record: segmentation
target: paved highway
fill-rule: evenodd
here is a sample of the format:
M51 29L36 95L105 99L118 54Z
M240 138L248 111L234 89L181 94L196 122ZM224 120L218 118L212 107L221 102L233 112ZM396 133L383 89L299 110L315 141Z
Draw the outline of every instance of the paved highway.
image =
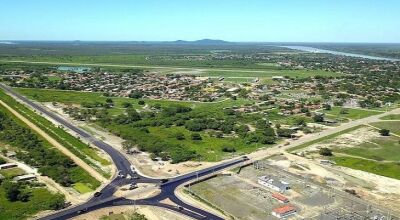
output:
M40 219L45 220L61 220L71 218L83 213L107 207L126 205L147 205L160 207L174 211L195 219L202 219L221 220L222 218L213 214L188 204L180 200L175 194L176 188L184 183L222 170L241 163L249 159L246 157L242 157L225 162L208 168L169 179L164 180L149 178L132 171L131 164L123 154L108 144L95 138L95 137L62 118L56 114L46 109L40 105L13 91L10 87L0 83L0 88L4 90L9 94L17 98L28 106L52 119L67 128L73 131L83 138L104 151L109 154L118 170L124 175L128 174L133 177L138 177L138 179L130 180L117 176L107 185L102 189L100 197L94 197L85 203L66 209L57 212ZM113 196L114 192L121 186L126 185L134 181L142 183L154 183L159 184L161 190L160 194L150 198L137 200L131 200L123 198L118 198ZM160 202L167 199L172 201L177 205L170 205Z

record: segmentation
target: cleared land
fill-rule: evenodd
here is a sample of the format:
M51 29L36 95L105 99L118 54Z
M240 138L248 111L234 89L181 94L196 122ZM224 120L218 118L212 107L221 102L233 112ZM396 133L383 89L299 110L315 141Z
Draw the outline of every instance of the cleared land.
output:
M394 136L388 137L382 137L375 128L364 126L359 126L343 132L307 143L303 148L302 152L306 152L306 156L323 158L317 153L320 148L325 147L333 150L333 156L327 158L334 160L338 165L364 171L375 174L397 179L400 179L400 165L398 162L400 159L400 143L399 145L400 138Z
M400 135L400 121L387 121L383 122L378 122L370 124L372 125L379 128L383 129L387 129L391 132L397 135Z
M336 117L342 118L346 118L354 120L363 118L368 117L374 115L380 114L383 112L375 111L371 111L363 109L344 108L336 107L332 107L332 109L330 110L323 110L322 112L326 113L324 114L332 115Z

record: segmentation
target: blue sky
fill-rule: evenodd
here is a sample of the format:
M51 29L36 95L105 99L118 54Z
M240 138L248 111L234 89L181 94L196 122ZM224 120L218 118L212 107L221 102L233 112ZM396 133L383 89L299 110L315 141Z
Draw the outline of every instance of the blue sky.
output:
M231 41L295 42L400 42L400 1L396 0L138 0L0 0L0 40L111 40L120 41L139 40L152 41L181 39L186 40L193 40L205 38L220 39Z

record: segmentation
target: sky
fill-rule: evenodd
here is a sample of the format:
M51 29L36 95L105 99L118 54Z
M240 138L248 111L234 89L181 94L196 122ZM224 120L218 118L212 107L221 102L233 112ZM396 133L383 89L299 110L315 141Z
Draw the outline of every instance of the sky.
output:
M94 41L157 41L194 40L206 38L240 42L366 42L400 43L400 0L394 0L33 0L0 0L0 40L71 40Z

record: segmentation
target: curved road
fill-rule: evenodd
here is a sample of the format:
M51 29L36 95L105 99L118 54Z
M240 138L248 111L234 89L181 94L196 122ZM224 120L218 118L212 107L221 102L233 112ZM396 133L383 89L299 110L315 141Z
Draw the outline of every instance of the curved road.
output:
M128 174L135 178L131 180L117 176L111 182L102 189L100 197L94 197L85 203L57 212L40 219L45 220L60 220L72 218L82 213L91 211L107 207L123 205L147 205L160 207L174 211L195 219L202 219L221 220L222 218L213 214L188 204L179 199L175 194L176 188L184 183L222 170L241 163L249 159L245 156L222 163L205 169L164 180L146 177L139 174L131 169L132 165L123 154L108 144L95 138L90 134L58 116L58 115L46 109L40 105L17 93L7 86L0 83L0 88L4 90L9 94L17 98L31 108L49 117L55 121L73 131L83 138L104 151L109 154L120 173L126 175ZM119 187L133 182L138 183L158 183L161 190L160 194L150 198L137 200L131 200L123 198L114 197L113 194ZM168 199L174 202L177 206L161 203L161 201Z

